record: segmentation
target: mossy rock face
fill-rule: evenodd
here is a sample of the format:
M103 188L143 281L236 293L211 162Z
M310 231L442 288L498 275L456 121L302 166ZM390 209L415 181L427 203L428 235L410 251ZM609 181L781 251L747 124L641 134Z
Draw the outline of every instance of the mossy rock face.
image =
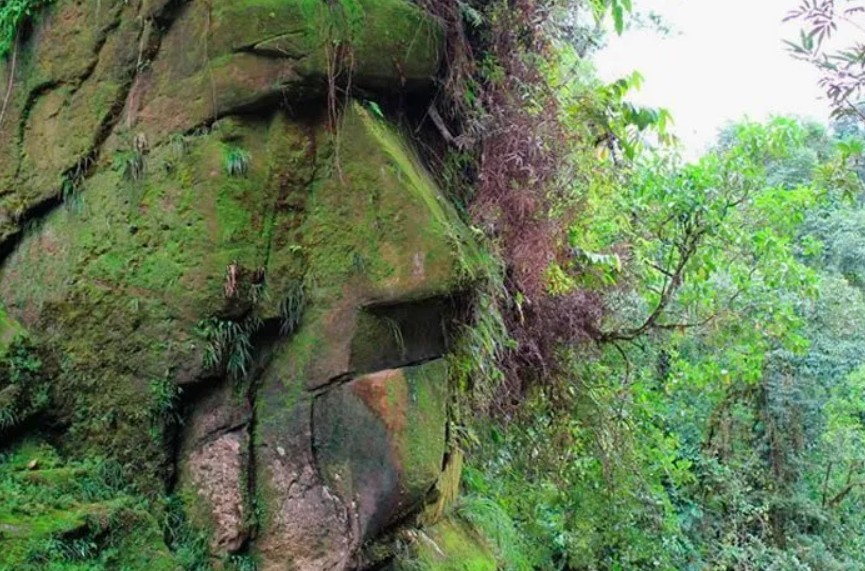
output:
M284 485L286 475L279 449L311 449L312 400L337 379L439 357L448 350L442 333L448 324L449 297L463 287L467 267L478 253L450 206L393 130L355 104L346 111L337 143L324 134L321 123L296 120L277 110L267 117L225 118L208 131L179 138L135 154L118 154L113 165L99 169L64 207L55 210L27 234L0 272L0 294L9 312L53 354L53 415L70 427L66 444L81 455L95 448L121 460L151 494L160 493L160 479L173 471L162 428L158 389L164 381L210 395L224 369L203 364L215 341L199 330L204 319L237 325L254 313L263 326L282 329L285 301L303 281L305 312L297 332L278 344L271 375L257 388L246 387L246 406L256 401L257 442L250 453L249 417L238 421L227 401L210 407L206 396L189 410L180 462L181 483L191 519L212 532L214 552L225 554L241 549L249 537L252 503L248 495L250 466L256 465L261 495L275 497L260 509L282 514L273 526L299 512L318 529L342 539L321 552L338 553L346 563L359 542L420 504L439 473L444 450L447 373L439 364L424 365L424 383L414 383L414 371L387 384L403 398L383 421L380 437L391 458L399 477L387 497L366 494L361 512L352 507L354 492L321 478L316 457L295 456L291 473L307 474L309 492L298 499ZM319 564L318 552L299 556L280 541L277 548L268 548L272 530L261 524L262 554L281 562L307 556L310 565ZM414 415L409 432L390 421L401 415ZM267 295L254 300L255 279L266 279ZM376 478L370 467L358 466L365 483ZM428 407L416 412L413 398L422 398Z
M328 485L356 504L361 534L366 539L373 538L390 524L421 506L426 495L438 479L445 453L445 438L447 387L442 381L447 375L444 360L438 360L420 366L382 371L361 377L327 393L315 401L314 410L314 448L317 461Z
M95 3L82 0L58 0L37 17L33 33L16 49L14 61L0 61L0 94L12 84L0 128L0 242L16 236L32 210L57 199L91 172L101 155L119 150L138 135L153 147L173 134L189 132L225 115L271 108L289 101L314 108L324 100L329 77L336 76L339 83L382 92L413 91L427 87L438 69L444 37L439 23L405 0L346 0L334 3L311 0L276 1L270 0L173 2L166 0L107 0Z
M10 94L0 126L0 138L4 143L0 148L0 242L17 234L31 209L60 196L65 181L79 177L91 167L95 152L109 131L124 100L134 77L148 27L141 15L143 8L141 0L107 0L97 3L75 0L60 0L37 18L31 37L16 50L15 65L10 61L0 61L0 92ZM162 16L161 5L150 12L151 17Z
M0 94L11 87L8 108L0 124L0 237L0 358L28 363L15 344L25 339L40 364L31 390L0 366L0 414L22 425L44 418L61 453L28 469L10 468L10 481L26 492L21 505L46 495L65 499L26 514L0 511L0 567L32 560L35 542L111 537L110 548L122 554L108 568L173 569L177 566L153 517L166 520L155 499L169 493L188 524L202 534L206 557L255 556L261 569L347 569L355 566L360 546L421 511L441 474L446 445L448 373L444 364L458 297L474 278L481 256L465 225L415 155L410 139L385 120L378 106L345 100L334 108L328 101L329 78L349 93L419 96L438 70L443 34L437 21L406 0L278 1L58 0L36 18L12 60L0 61ZM98 456L117 464L125 484L96 498L80 494L75 482L92 480L90 460Z
M125 110L135 128L156 142L169 133L201 125L209 119L239 110L254 110L284 100L299 101L322 100L329 77L362 88L392 91L413 90L427 86L438 68L443 37L439 23L405 0L341 0L333 3L316 0L218 0L211 3L188 2L165 37L151 68L140 75L138 84L132 90Z

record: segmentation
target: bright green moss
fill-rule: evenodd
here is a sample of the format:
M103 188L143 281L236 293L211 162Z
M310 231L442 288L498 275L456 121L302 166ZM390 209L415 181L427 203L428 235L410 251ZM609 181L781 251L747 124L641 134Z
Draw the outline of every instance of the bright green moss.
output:
M24 329L19 322L10 316L3 305L0 303L0 357L5 355L12 341L24 333Z
M395 571L495 571L497 567L496 561L487 547L481 539L468 525L457 519L447 519L430 528L418 531L417 538L411 546L412 556L400 558L394 565Z
M72 571L76 569L118 568L163 570L176 569L176 564L161 539L161 533L146 504L123 488L125 483L112 464L103 460L64 461L53 448L36 439L27 439L0 456L0 555L0 569Z
M445 451L444 447L447 416L448 375L446 362L442 359L417 367L413 367L405 369L408 398L407 406L410 413L405 440L401 447L405 458L403 462L406 480L412 488L427 481L429 475L440 471Z

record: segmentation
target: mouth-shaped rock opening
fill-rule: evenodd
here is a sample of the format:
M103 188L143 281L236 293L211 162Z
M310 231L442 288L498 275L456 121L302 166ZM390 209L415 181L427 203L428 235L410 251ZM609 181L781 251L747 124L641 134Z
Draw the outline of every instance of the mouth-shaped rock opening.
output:
M457 322L460 307L459 296L442 296L404 302L373 305L368 306L361 311L351 346L350 368L356 375L360 375L418 364L442 357L448 352Z

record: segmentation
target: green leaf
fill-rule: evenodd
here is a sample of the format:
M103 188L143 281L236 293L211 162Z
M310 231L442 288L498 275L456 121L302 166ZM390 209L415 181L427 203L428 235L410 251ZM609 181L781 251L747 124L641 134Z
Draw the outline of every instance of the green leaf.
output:
M618 35L622 34L624 30L624 12L622 6L617 3L612 6L612 11L614 22L615 30Z
M380 118L384 118L384 115L379 105L374 101L367 101L366 104L371 111Z

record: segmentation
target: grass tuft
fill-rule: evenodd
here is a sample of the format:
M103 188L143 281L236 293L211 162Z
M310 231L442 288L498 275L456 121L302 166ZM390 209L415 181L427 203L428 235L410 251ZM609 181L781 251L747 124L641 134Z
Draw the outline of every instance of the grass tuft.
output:
M300 281L296 281L289 285L287 296L282 300L279 307L280 321L280 334L284 336L288 335L296 331L300 325L306 302L306 293L304 284Z
M226 172L229 176L236 177L246 176L249 170L251 159L250 153L238 147L230 147L225 151L224 160L224 164Z

